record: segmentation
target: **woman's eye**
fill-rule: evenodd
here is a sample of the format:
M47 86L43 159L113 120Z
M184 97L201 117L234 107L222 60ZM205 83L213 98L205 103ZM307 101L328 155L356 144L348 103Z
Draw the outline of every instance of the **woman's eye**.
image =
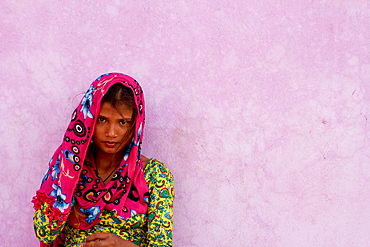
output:
M104 122L106 120L104 118L100 117L98 119L99 122Z
M120 124L124 125L127 124L127 121L123 120L119 122L121 123Z

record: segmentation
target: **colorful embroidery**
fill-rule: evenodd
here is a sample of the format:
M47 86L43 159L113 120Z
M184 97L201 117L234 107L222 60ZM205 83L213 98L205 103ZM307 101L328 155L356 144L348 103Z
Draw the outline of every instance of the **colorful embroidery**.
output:
M162 163L152 158L145 168L144 173L149 189L149 205L147 214L139 214L127 219L122 218L112 211L104 210L102 214L100 222L92 228L87 230L80 230L72 227L67 223L64 229L66 236L66 246L78 246L85 241L86 236L99 232L107 232L112 233L126 240L128 240L140 246L172 246L173 212L173 205L174 193L173 178L168 168ZM36 236L43 242L49 243L57 236L62 229L65 222L57 221L52 221L52 226L50 229L50 223L48 218L47 206L43 205L40 210L36 210L34 220ZM95 209L89 210L94 211Z

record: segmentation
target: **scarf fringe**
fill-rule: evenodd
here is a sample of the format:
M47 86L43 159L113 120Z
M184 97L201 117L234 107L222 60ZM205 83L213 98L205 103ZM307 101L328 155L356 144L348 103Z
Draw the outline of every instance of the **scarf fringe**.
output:
M55 197L49 196L48 196L44 193L37 191L35 196L33 197L31 202L34 204L33 207L36 211L42 209L43 204L46 203L44 211L49 217L50 219L49 224L52 225L53 221L53 220L62 221L66 221L69 215L69 209L67 213L62 213L58 208L54 207Z

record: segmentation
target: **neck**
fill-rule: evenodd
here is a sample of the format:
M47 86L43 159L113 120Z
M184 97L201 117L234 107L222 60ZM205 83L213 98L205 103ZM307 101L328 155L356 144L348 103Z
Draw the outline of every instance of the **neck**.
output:
M99 149L95 149L95 153L94 155L96 167L98 170L99 171L103 172L103 173L115 167L121 162L123 155L123 151L118 153L110 154L105 153L100 151Z

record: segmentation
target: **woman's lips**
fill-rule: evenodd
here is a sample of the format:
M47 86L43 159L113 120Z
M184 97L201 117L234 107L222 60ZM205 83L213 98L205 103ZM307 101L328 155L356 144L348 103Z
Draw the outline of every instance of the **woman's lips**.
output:
M119 143L115 142L104 142L104 143L107 147L112 148L117 147L115 146Z

